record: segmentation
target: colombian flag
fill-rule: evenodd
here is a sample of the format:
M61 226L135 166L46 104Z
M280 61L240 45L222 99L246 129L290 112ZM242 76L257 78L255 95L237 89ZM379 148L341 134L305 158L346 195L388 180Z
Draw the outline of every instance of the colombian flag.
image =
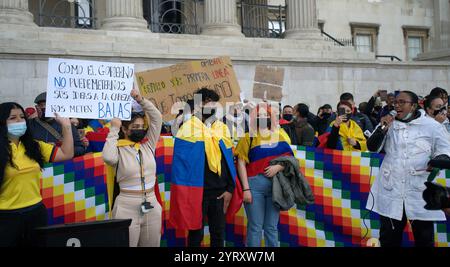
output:
M205 155L208 166L215 173L221 174L221 161L224 156L231 175L236 184L234 193L227 212L227 218L231 217L240 209L242 202L242 189L238 183L237 174L234 164L232 151L233 145L229 131L225 124L219 121L215 121L210 128L206 127L201 120L194 116L191 119L185 122L178 132L175 139L172 168L170 203L170 216L169 220L174 228L184 230L196 230L202 228L202 208L205 162Z
M264 174L266 168L270 165L270 161L282 156L294 156L294 153L291 148L290 143L290 139L286 132L282 128L278 128L272 131L271 131L269 136L261 136L258 131L255 137L250 137L250 133L247 133L245 137L240 140L236 148L236 155L247 163L246 168L248 177L253 177L259 174Z

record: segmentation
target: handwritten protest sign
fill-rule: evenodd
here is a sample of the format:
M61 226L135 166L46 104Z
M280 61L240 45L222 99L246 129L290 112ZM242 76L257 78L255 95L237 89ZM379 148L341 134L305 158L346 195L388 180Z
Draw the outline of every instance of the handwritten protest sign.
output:
M142 95L153 102L163 115L164 120L169 121L175 117L176 113L172 111L172 106L178 102L185 102L190 99L194 99L194 93L203 86L216 91L221 97L220 102L225 109L227 102L240 102L240 89L231 61L229 57L221 57L208 60L186 62L163 68L145 71L136 73L138 85Z
M265 99L280 102L283 96L282 93L282 87L284 83L284 68L280 67L275 67L259 65L256 67L253 91L253 98Z
M46 117L53 117L55 112L64 117L71 117L91 119L106 119L119 118L123 120L131 120L132 99L130 93L133 87L134 77L134 65L130 64L103 62L50 58L48 68L47 98L46 101Z

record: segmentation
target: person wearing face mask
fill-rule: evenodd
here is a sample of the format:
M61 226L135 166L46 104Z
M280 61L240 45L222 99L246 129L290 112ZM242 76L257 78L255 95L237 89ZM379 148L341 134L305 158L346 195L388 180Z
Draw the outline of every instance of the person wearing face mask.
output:
M327 104L325 104L325 105L319 108L317 115L317 131L319 136L325 133L328 128L331 121L329 123L329 120L331 117L333 113L333 111L331 105Z
M371 188L366 208L380 214L380 241L382 247L397 247L401 246L404 228L409 220L413 233L416 246L434 247L434 221L445 221L446 218L443 211L425 210L426 203L422 196L426 188L425 183L429 175L427 171L429 159L450 159L450 142L448 135L435 119L429 117L419 110L418 98L415 93L408 91L403 91L398 94L394 103L396 114L394 119L393 114L383 117L380 123L368 141L369 150L375 152L384 152L385 154L379 173Z
M252 111L250 115L250 132L245 135L238 143L236 149L236 154L238 158L238 162L237 166L243 189L244 205L248 220L246 245L249 247L260 247L263 233L265 237L265 243L267 247L276 247L279 245L278 236L278 226L280 211L279 207L274 205L272 197L272 178L279 172L284 170L283 165L270 165L270 160L284 156L294 156L293 150L292 152L290 139L286 132L277 125L276 120L276 116L269 105L262 103L257 106Z
M179 130L175 139L172 169L170 203L170 222L173 227L180 230L188 230L187 247L200 247L204 236L204 227L208 221L211 247L224 247L226 219L232 217L239 209L242 203L238 200L234 202L239 185L236 181L236 171L233 162L233 144L227 127L221 120L219 106L220 97L214 90L203 88L195 92L195 98L200 96L201 103L195 103L194 114Z
M170 123L170 133L172 136L176 136L179 129L180 129L184 122L188 121L191 117L194 111L194 101L193 99L189 99L184 103L184 107L182 109L180 108L178 113L174 120L173 119Z
M231 109L229 111L223 119L223 121L227 126L232 136L233 141L236 142L245 135L245 134L249 129L248 124L249 118L248 120L248 115L243 110L243 104L239 103L229 108Z
M447 91L445 89L438 87L435 88L431 90L430 95L432 97L436 96L441 98L445 106L448 108L449 99ZM447 118L443 123L444 126L450 134L450 112L447 112Z
M315 134L313 127L308 123L309 108L306 104L300 103L294 107L295 111L294 114L295 114L291 122L287 124L281 126L286 132L289 135L292 145L307 146L312 146L314 142Z
M352 108L351 107L352 114L351 119L359 125L363 132L364 133L368 132L372 133L374 128L372 123L369 117L365 114L361 113L356 109L356 105L352 94L347 92L348 93L343 93L340 97L340 101L342 102L346 102L350 103ZM335 120L337 115L333 114L330 118L329 120L330 122ZM371 108L367 109L368 110Z
M111 120L111 127L103 149L103 159L106 164L114 168L116 173L116 181L121 191L114 201L112 215L113 219L133 219L129 229L129 237L130 247L159 247L160 243L162 219L162 208L157 199L159 195L156 173L155 149L161 131L162 115L152 102L139 95L137 90L132 89L131 95L142 107L145 114L139 113L133 113L130 121L122 121L116 118Z
M352 120L352 104L346 101L342 101L337 105L338 113L335 121L333 121L327 131L329 134L326 144L326 148L335 149L349 151L366 151L367 149L366 140L363 133L361 128L356 122Z
M61 126L63 139L60 148L34 139L25 117L25 111L19 104L10 102L0 104L0 229L0 247L13 246L33 246L33 228L47 226L47 211L42 202L42 197L40 193L40 180L44 163L68 160L73 157L73 141L70 120L56 115L55 121Z
M441 98L437 96L427 96L425 99L424 104L424 108L426 113L429 117L434 119L442 125L447 132L448 132L447 128L444 126L444 122L447 120L447 106L446 106Z
M280 118L280 122L279 122L281 126L287 124L288 124L293 121L294 115L294 109L293 107L289 105L285 105L283 108L282 113L282 117ZM280 102L280 106L281 108L281 104Z
M29 122L29 126L33 135L34 139L59 146L60 146L63 138L62 135L62 131L61 127L54 118L45 116L46 110L46 93L42 93L35 98L36 109L38 114L38 118L30 119ZM72 132L74 143L74 149L75 157L81 156L86 153L86 149L81 140L76 127L72 126Z

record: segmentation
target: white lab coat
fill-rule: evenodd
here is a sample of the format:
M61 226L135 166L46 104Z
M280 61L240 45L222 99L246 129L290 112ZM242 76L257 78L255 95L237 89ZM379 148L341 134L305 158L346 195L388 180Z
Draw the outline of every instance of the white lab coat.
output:
M406 216L410 220L437 221L445 221L446 218L443 211L431 211L424 209L425 203L422 196L429 173L426 171L429 160L434 157L443 154L450 156L450 142L448 134L438 122L428 117L421 113L421 117L408 123L405 123L395 120L387 132L384 142L384 149L386 154L378 174L371 188L366 208L374 211L383 216L398 220L401 220L403 215L403 207L405 207Z

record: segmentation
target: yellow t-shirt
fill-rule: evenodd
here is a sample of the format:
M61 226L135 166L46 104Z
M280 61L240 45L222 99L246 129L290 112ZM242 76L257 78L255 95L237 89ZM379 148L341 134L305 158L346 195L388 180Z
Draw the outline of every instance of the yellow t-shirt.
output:
M236 147L235 151L235 155L243 160L247 163L250 163L249 157L249 153L252 148L258 147L264 145L269 145L267 148L271 145L279 143L284 142L290 146L291 145L291 141L288 134L281 128L280 128L269 134L271 135L262 136L258 134L252 138L251 144L250 148L250 142L251 138L249 133L246 133L244 137L240 139Z
M37 162L29 158L25 153L25 147L21 142L17 147L14 143L10 143L11 148L12 160L15 166L11 166L9 163L6 165L4 178L0 190L0 210L11 210L25 208L36 204L42 201L42 197L40 191L40 181L42 174L41 168ZM55 146L39 141L39 146L45 162L51 162L56 154L57 150Z

